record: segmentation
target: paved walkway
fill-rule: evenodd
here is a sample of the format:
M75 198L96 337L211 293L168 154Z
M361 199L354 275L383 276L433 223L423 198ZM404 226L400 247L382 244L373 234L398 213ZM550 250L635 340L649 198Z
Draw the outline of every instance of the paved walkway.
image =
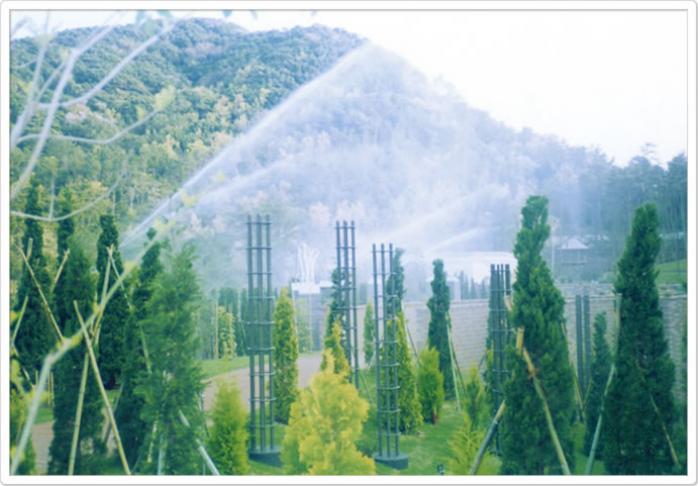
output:
M204 408L207 412L212 407L218 383L234 380L238 383L241 393L241 398L246 407L249 407L249 372L247 367L215 376L207 381L204 393ZM47 422L33 426L32 439L36 455L37 472L44 475L47 470L49 454L49 448L53 435L52 426L53 422ZM299 376L299 387L303 388L308 385L313 374L319 370L321 362L321 353L300 356L298 360Z

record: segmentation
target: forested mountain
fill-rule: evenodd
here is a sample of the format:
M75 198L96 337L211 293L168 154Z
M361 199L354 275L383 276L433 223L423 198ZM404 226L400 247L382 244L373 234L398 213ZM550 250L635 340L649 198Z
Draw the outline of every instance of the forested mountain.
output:
M329 68L344 54L362 43L361 39L349 33L320 26L268 32L249 32L231 23L209 19L182 20L134 59L96 95L86 103L78 103L59 111L52 134L106 140L142 119L146 121L112 143L90 143L50 139L34 174L45 189L43 214L49 214L51 196L70 186L76 195L76 207L108 192L113 185L119 184L94 210L82 214L77 226L86 248L92 250L100 211L113 210L121 224L126 227L139 220L159 202L173 193L187 177L264 113L275 106L291 92ZM148 20L142 23L117 27L81 56L64 93L64 100L80 96L101 79L130 52L163 27L160 21ZM24 38L13 42L11 49L11 122L15 123L24 106L41 40L37 38ZM52 39L45 56L40 79L47 84L42 101L47 102L58 79L50 75L67 57L68 49L81 43L97 30L92 28L64 30ZM11 179L15 182L31 153L35 140L21 141L11 154ZM26 133L38 133L44 116L35 116ZM24 206L23 198L13 201L13 210Z
M680 156L665 170L641 157L622 169L597 150L570 146L555 136L513 130L465 102L451 87L428 79L397 56L345 32L321 27L250 33L228 23L201 19L183 21L145 52L86 105L72 105L53 128L56 133L102 139L143 118L154 109L162 110L115 144L93 145L68 141L51 141L37 173L47 195L70 185L84 203L120 181L111 197L101 202L101 211L114 210L125 235L124 252L138 249L147 228L156 221L177 220L173 241L195 241L202 256L199 263L207 285L239 285L244 279L244 216L251 212L270 212L273 221L275 275L281 282L295 275L296 248L303 243L320 250L320 271L331 265L334 244L332 226L335 218L357 220L360 265L369 255L369 242L384 240L406 248L409 256L428 260L454 251L509 250L518 227L519 209L528 194L547 194L556 235L579 235L606 255L607 271L622 246L633 209L646 199L659 202L665 234L685 231L686 159ZM81 59L67 94L78 95L107 72L127 51L159 27L155 23L118 28ZM13 43L13 117L21 110L21 92L33 72L25 65L37 51L34 39ZM16 177L32 148L29 140L12 152L12 176ZM69 46L90 33L88 28L62 32L53 44ZM97 216L89 215L80 226L87 241ZM50 66L60 62L60 49L50 50Z

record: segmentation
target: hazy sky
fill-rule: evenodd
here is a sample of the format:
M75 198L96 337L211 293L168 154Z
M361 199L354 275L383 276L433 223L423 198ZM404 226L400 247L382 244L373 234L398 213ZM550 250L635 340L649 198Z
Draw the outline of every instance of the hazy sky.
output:
M431 78L440 78L455 86L470 105L487 111L494 117L515 128L529 127L537 132L556 134L571 143L598 147L618 163L625 164L647 141L656 144L658 160L664 161L687 148L687 18L684 12L459 12L355 11L329 12L234 11L226 20L252 30L266 30L318 23L354 32L400 55ZM108 12L52 12L50 22L51 27L67 28L100 24L109 16ZM38 12L24 14L15 12L12 17L13 26L23 17L30 17L37 28L43 26L45 14ZM136 18L134 12L124 12L113 22L126 23ZM223 19L222 13L210 11L193 14ZM29 30L24 29L17 35L27 35Z

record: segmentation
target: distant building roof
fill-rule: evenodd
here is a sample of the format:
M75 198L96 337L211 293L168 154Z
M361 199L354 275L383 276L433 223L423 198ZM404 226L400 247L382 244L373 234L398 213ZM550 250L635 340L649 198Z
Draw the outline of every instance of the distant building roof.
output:
M575 237L571 237L557 248L560 250L587 250L590 248Z
M315 295L320 293L320 286L314 282L310 281L304 282L292 282L291 287L292 291L300 295Z

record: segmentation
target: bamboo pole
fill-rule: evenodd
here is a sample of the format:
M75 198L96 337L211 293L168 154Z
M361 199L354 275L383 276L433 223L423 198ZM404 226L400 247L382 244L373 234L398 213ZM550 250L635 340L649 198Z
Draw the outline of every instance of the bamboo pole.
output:
M615 371L615 365L612 364L605 387L599 411L599 415L596 426L585 471L585 475L590 475L593 467L595 456L603 420L603 414L605 398L610 387Z
M83 319L80 312L76 301L72 301L82 329L93 372L97 381L98 386L107 411L108 418L112 426L115 440L118 452L123 468L127 475L131 474L114 417L110 402L102 381L94 352L92 347L92 343Z
M505 401L502 401L498 410L492 420L485 437L479 449L469 472L470 475L476 475L481 463L488 445L491 440L492 439L506 408Z
M202 457L212 474L218 476L220 474L208 453L198 437L197 438L194 434L194 438L197 446L197 450ZM190 425L186 417L180 409L178 412L180 420L185 427L191 429Z
M87 351L85 351L79 393L75 417L75 423L71 443L68 467L68 475L71 476L74 474L74 469L76 457L78 440L80 431L82 414L86 385L89 360Z
M557 455L564 474L569 476L571 473L557 434L549 407L543 390L537 375L537 371L534 366L527 350L523 347L522 354L527 365L529 373L533 381L535 390L542 402L548 428Z

